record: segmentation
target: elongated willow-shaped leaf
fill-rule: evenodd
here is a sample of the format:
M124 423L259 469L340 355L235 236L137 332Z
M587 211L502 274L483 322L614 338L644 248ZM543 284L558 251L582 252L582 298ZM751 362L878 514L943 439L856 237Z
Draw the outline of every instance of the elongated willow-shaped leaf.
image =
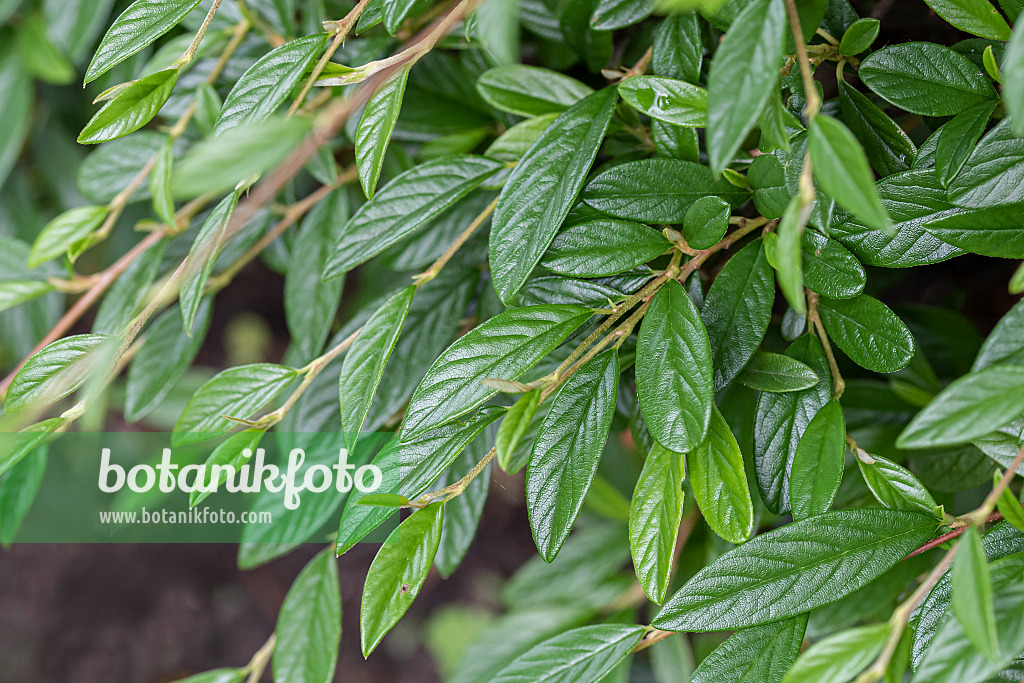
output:
M360 181L365 195L368 199L372 199L381 170L388 145L400 112L406 84L411 64L400 69L381 86L366 105L356 130L355 145L356 158Z
M279 615L275 631L277 638L272 665L275 681L329 681L334 676L341 633L341 602L336 559L329 548L315 556L298 575L286 596Z
M753 506L741 453L733 433L718 408L714 406L709 430L704 442L687 456L687 466L695 499L708 525L722 538L732 543L741 543L751 536L754 522Z
M636 485L631 503L629 522L630 543L635 571L646 594L654 603L661 604L667 594L675 546L682 515L684 494L682 487L684 476L683 454L671 451L656 443L648 455Z
M517 293L540 260L575 201L605 135L617 98L617 91L613 88L606 88L579 101L564 112L549 125L513 170L501 193L492 221L489 246L491 271L495 289L502 301L509 301Z
M829 510L841 482L844 462L846 433L844 416L838 401L832 400L820 409L808 425L800 440L794 455L789 483L791 507L794 519L805 519Z
M515 659L491 679L495 683L526 683L540 681L598 681L603 679L632 649L642 638L644 631L642 627L620 624L598 624L582 627L561 633L540 643Z
M723 681L757 681L761 683L779 683L797 658L807 624L807 614L740 630L715 649L703 660L690 679L690 683L719 683Z

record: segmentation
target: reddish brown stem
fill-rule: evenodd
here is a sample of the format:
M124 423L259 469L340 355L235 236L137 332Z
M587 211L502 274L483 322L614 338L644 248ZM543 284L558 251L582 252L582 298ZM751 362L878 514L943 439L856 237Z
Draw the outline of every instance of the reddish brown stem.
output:
M903 558L904 560L909 559L941 545L946 542L956 538L963 534L970 527L970 523L961 527L952 530L922 545ZM999 512L994 512L986 517L985 522L987 524L1002 520L1004 516Z

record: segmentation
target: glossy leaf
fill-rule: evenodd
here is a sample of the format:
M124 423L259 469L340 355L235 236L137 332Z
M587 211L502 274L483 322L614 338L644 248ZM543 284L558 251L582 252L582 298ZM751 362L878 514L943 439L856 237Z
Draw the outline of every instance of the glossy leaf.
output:
M1024 176L1024 140L1016 136L1008 119L1004 120L981 139L959 174L949 185L949 198L960 207L982 208L998 205L1024 202L1024 189L1020 186Z
M441 576L448 578L456 571L476 536L491 484L491 470L489 465L476 476L461 495L445 503L445 517L434 564ZM491 446L493 428L486 430L468 446L436 484L440 488L453 484L469 474L486 455Z
M892 627L887 623L862 626L839 632L813 644L798 658L794 666L784 678L782 683L810 683L818 681L847 681L869 666L882 649Z
M856 21L848 27L841 40L839 48L840 54L852 56L867 50L878 36L880 28L879 21L873 18L864 18Z
M863 147L871 165L882 177L909 170L917 151L909 136L888 116L865 96L843 81L839 87L839 100L841 108L841 118Z
M620 662L640 640L644 632L643 627L619 624L598 624L578 628L561 633L538 644L511 662L491 679L495 683L521 683L546 681L600 680Z
M928 514L936 514L937 504L930 493L910 471L887 459L860 451L857 455L857 463L865 482L872 494L878 502L887 508L922 512Z
M951 571L951 606L953 613L962 626L968 639L975 648L992 660L998 661L1000 656L993 602L992 586L987 562L977 529L972 525L956 544L958 548Z
M684 456L655 443L646 459L634 490L629 512L629 532L633 563L638 579L649 599L659 605L664 599L668 590L675 547L682 515L684 495L682 484L684 477Z
M874 298L862 294L850 299L823 299L819 301L819 313L831 339L856 363L867 369L879 372L894 372L906 366L914 355L915 345L913 337L902 321L886 306Z
M433 562L440 538L445 505L436 503L417 511L400 524L381 546L368 572L364 589L360 612L361 647L364 657L369 656L384 636L401 618L418 595Z
M133 82L122 90L99 111L89 121L78 136L78 142L82 144L92 144L109 141L132 133L148 123L155 117L170 96L178 79L179 73L178 69L167 69L144 77Z
M67 396L77 389L103 364L109 360L116 338L108 335L86 334L65 337L48 345L30 357L14 377L7 392L3 410L10 415L29 409L46 406Z
M88 238L104 221L108 213L107 206L81 206L69 210L61 214L48 223L39 234L34 243L28 259L28 267L35 267L60 255Z
M737 376L737 380L743 385L756 390L776 393L798 391L814 387L820 381L816 373L808 366L786 355L776 353L757 351Z
M834 398L820 409L805 429L794 454L789 482L791 509L795 520L805 519L824 513L830 508L841 483L845 453L846 428L842 408Z
M935 529L934 517L899 511L861 509L833 511L767 532L730 551L702 569L669 599L652 624L661 629L697 631L722 630L765 623L793 616L843 597L877 577L930 537ZM802 550L796 553L791 543L798 543Z
M511 173L501 193L492 220L489 249L491 269L495 289L502 301L508 301L517 293L546 250L575 200L600 146L612 115L617 98L616 90L608 88L586 97L570 107L549 125Z
M703 441L711 418L713 391L713 377L711 351L707 333L694 304L678 282L671 280L654 296L641 324L636 353L636 381L639 400L647 427L658 442L676 452L687 453Z
M1010 29L1006 22L988 0L927 0L928 5L940 16L955 27L972 34L986 38L1003 41L1008 40L1010 36Z
M996 103L991 101L973 106L959 114L943 127L937 143L935 157L936 171L942 185L947 187L963 167L985 130Z
M634 108L650 117L673 125L685 127L705 127L707 123L707 91L700 87L684 81L654 76L636 76L620 83L618 90L624 101Z
M922 227L931 234L949 244L969 252L992 257L1017 258L1024 256L1024 233L1019 216L1021 209L1020 205L1007 205L977 209L954 213L925 222Z
M709 654L695 671L690 679L690 683L718 683L722 681L758 681L762 683L780 683L799 654L807 622L807 616L803 614L790 618L739 630Z
M618 356L615 351L608 351L590 360L570 376L559 390L535 440L526 479L526 498L531 528L541 557L550 563L558 553L578 515L598 467L614 413L619 371Z
M540 397L541 389L535 389L520 397L513 405L503 419L496 436L495 444L496 456L498 463L504 470L508 471L510 463L517 445L529 426L536 412Z
M275 680L302 683L317 683L330 681L334 675L341 632L341 602L336 559L328 548L317 554L300 573L289 590L280 611L275 631L277 640L273 655L272 668Z
M411 64L399 70L392 76L376 91L367 104L357 127L355 143L357 165L361 184L367 198L372 199L383 164L386 150L399 115Z
M692 204L685 214L683 224L683 230L688 246L694 249L706 249L714 245L724 237L729 225L730 207L728 203L717 197L710 196L701 198Z
M741 543L748 539L753 531L754 520L753 507L740 450L732 431L716 406L712 412L711 423L705 441L687 455L687 466L695 499L708 525L722 538L731 543Z
M667 239L652 229L640 224L608 218L600 218L594 220L576 223L561 230L555 237L541 261L542 266L554 272L573 277L599 277L619 274L644 264L662 254L672 245Z
M801 237L803 276L805 286L815 292L830 298L853 298L862 292L866 283L866 273L862 265L849 251L836 241L814 230L805 230Z
M233 192L218 203L205 220L189 251L181 279L180 303L183 327L187 335L193 335L194 323L207 282L226 239L226 231L238 200L238 194Z
M593 93L593 89L577 80L557 72L532 66L516 64L498 67L484 72L477 80L476 87L481 96L492 106L502 111L524 116L536 116L553 113L560 113L582 99Z

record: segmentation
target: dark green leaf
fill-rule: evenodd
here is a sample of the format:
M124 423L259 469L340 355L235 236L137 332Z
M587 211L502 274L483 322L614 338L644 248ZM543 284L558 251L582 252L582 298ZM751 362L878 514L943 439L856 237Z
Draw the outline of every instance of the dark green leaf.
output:
M544 132L513 170L501 193L492 221L489 250L492 276L495 289L502 301L508 302L519 290L543 255L573 204L601 144L617 99L617 91L613 88L607 88L584 98L562 113Z
M806 519L828 511L841 483L845 453L846 428L842 409L837 400L833 399L820 409L808 425L801 437L793 457L789 486L792 513L795 520Z
M910 512L862 509L833 511L767 532L732 550L702 569L673 596L652 623L662 629L697 631L723 630L765 623L793 616L843 597L879 576L932 535L936 526L934 518Z
M242 467L255 452L266 430L262 429L247 429L231 435L217 446L203 464L205 468L201 485L195 487L189 494L189 507L193 508L204 500L228 479L228 471L224 469L216 470L209 469L218 466L231 466L236 471ZM219 479L213 480L212 474L208 476L204 473L214 471L219 473Z
M739 446L728 424L718 409L714 406L707 436L702 444L687 456L687 464L695 499L708 525L721 537L731 543L742 543L751 536L754 523L753 507Z
M107 335L85 334L65 337L48 345L30 357L13 379L8 390L4 405L5 412L11 414L48 405L67 396L77 389L95 372L101 369L101 364L107 363L115 338Z
M482 97L496 109L524 116L535 116L553 113L561 113L578 101L594 93L593 89L577 80L557 72L532 66L516 64L489 69L477 79L476 87Z
M82 144L92 144L109 141L132 133L148 123L160 110L171 95L179 75L178 69L167 69L144 77L133 82L122 90L95 115L85 126L78 137L78 142Z
M650 15L654 6L654 0L598 0L597 6L591 19L591 26L596 29L603 30L615 30L638 23Z
M329 548L318 554L306 565L292 585L282 605L275 630L277 641L274 650L272 667L275 680L302 683L317 683L331 680L335 670L341 632L341 604L336 559Z
M212 271L225 240L226 231L238 200L238 192L232 192L220 202L210 213L202 225L188 254L181 280L180 302L183 327L187 335L192 335L194 328L194 321L203 296L207 280Z
M368 199L372 199L383 164L385 154L400 111L411 64L400 69L383 84L378 89L366 105L356 130L355 145L356 157L360 180L364 193Z
M868 49L877 37L880 29L880 23L878 19L872 18L864 18L856 21L848 27L840 42L839 50L842 55L854 56Z
M791 308L800 315L806 315L806 298L803 290L802 253L802 235L805 231L812 207L804 206L798 196L794 196L788 204L777 227L775 239L766 235L765 252L776 272L779 286Z
M111 201L117 194L126 190L136 176L162 148L166 139L165 135L151 131L140 131L130 136L101 145L93 150L78 167L76 178L76 188L88 201L98 204L105 204ZM149 185L143 184L129 196L129 202L139 201L149 198Z
M671 246L670 242L659 233L641 224L607 218L600 218L568 226L557 234L541 261L542 266L554 272L573 277L600 277L620 274L650 261L662 254Z
M637 76L622 81L619 86L619 93L630 106L654 119L682 127L705 127L707 123L707 91L700 87L680 80L651 76Z
M622 660L643 637L644 631L643 627L618 624L597 624L570 630L543 641L515 659L491 679L493 683L535 683L551 681L599 681Z
M364 589L360 612L361 647L364 657L368 657L384 636L398 621L416 598L429 571L439 544L445 505L435 503L415 512L402 523L381 546L368 572Z
M46 449L41 447L26 457L19 458L19 462L11 467L11 462L5 462L0 468L8 470L0 481L0 545L7 549L15 539L22 521L32 505L46 469L47 459Z
M497 390L482 384L483 379L516 380L557 346L572 332L591 316L590 309L578 306L549 304L510 310L487 321L456 341L437 359L419 385L410 402L403 425L402 440L407 441L470 410L496 394Z
M688 210L699 198L709 195L716 195L737 206L750 197L748 192L733 185L720 176L716 177L708 167L693 162L671 159L654 158L620 164L596 176L586 187L581 198L598 211L623 219L651 223L682 223Z
M541 391L540 389L535 389L521 396L510 409L502 421L495 440L496 457L499 465L507 472L512 457L516 447L529 425L537 409Z
M993 661L1000 661L999 645L993 603L992 586L987 562L977 529L972 525L957 543L957 551L951 571L951 606L953 613L962 626L967 638L976 649Z
M780 683L799 654L807 622L807 616L803 614L794 617L740 630L734 634L707 656L689 679L690 683L720 683L724 681L757 681L761 683Z
M737 380L743 385L760 391L777 392L792 392L814 387L820 379L810 367L788 356L776 353L757 351L737 376Z
M659 605L664 599L668 590L675 547L682 515L684 495L682 484L684 477L684 455L669 450L656 443L648 455L636 484L630 506L629 521L630 548L637 577L649 599Z
M943 186L948 186L963 167L986 128L995 106L995 100L973 106L959 114L943 127L936 146L935 162L937 175Z
M535 541L541 555L548 563L555 558L574 524L598 467L614 413L619 371L617 351L607 351L591 360L570 376L559 390L536 438L528 469L526 484L527 508Z
M809 289L830 298L850 298L856 296L862 292L866 283L866 273L859 261L839 243L813 230L805 230L801 238L801 243L804 283Z
M815 683L819 681L848 681L868 666L881 651L893 627L885 623L862 626L839 632L815 643L802 653L791 670L785 677L783 683Z
M698 312L692 301L677 281L671 279L655 295L643 319L637 344L636 361L636 378L638 397L647 427L658 442L676 452L687 453L703 441L710 421L713 401L713 377L711 351L706 330Z
M1004 41L1010 39L1010 29L1006 22L988 0L926 0L927 4L940 16L952 25L968 33L995 40Z
M839 96L842 119L862 145L873 168L883 177L908 170L916 155L916 149L908 136L900 127L865 96L844 81L840 81Z
M869 296L862 294L850 299L820 299L819 312L823 323L831 338L853 361L865 368L877 372L895 372L906 366L914 355L915 345L913 337L901 320L883 303Z
M870 455L860 449L856 454L859 468L867 486L878 502L887 508L922 512L928 514L935 514L937 504L929 492L913 474L899 465L882 457Z
M1001 72L1004 87L1002 93L1002 99L1011 118L1011 122L1017 135L1024 136L1024 31L1018 29L1013 32L1002 61ZM1009 11L1008 15L1013 16Z
M690 206L684 217L683 230L688 246L694 249L706 249L714 245L724 237L729 225L730 205L719 197L707 196L699 199Z
M891 103L909 112L929 116L954 116L969 107L997 97L994 88L982 71L965 57L947 47L931 43L911 42L885 47L875 52L863 61L858 73L865 85Z
M169 137L158 154L156 162L151 173L149 185L152 197L154 210L158 217L169 226L175 226L174 212L174 201L171 195L170 182L173 166L173 142Z
M652 54L653 71L656 75L696 83L700 77L703 54L700 20L695 12L670 13L661 23L655 35Z
M1024 257L1024 224L1021 220L1022 205L1009 205L975 209L954 213L929 220L923 224L924 229L936 237L953 246L974 253L993 257L1016 258Z
M474 539L487 498L491 482L491 471L489 465L476 476L461 495L445 503L445 519L434 564L440 574L447 579L456 570ZM439 489L455 483L470 473L489 451L494 429L487 429L467 447L438 482Z
M993 205L1011 204L1024 201L1024 139L1016 136L1008 120L1004 120L981 139L959 174L949 185L949 197L956 205L974 208L984 208Z

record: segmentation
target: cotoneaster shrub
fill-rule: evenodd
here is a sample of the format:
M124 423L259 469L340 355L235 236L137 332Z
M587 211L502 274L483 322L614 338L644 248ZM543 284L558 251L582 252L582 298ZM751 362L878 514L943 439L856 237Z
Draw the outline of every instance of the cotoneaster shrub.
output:
M213 671L189 681L256 681L267 668L278 681L328 681L333 677L341 625L337 573L346 552L401 508L402 522L368 569L360 612L362 652L369 657L415 600L432 566L445 577L455 572L475 536L493 467L520 473L537 555L511 577L501 595L508 612L474 637L450 676L454 681L627 680L692 681L1013 681L1024 675L1024 516L1013 478L1024 458L1024 306L1015 304L984 340L955 309L909 307L897 314L881 300L903 271L975 253L979 271L1024 255L1024 32L1012 28L1021 0L927 0L931 10L966 36L952 43L877 41L881 24L840 0L456 0L362 0L354 7L332 0L137 0L108 21L111 2L7 1L0 59L0 178L4 178L0 292L5 430L24 432L0 457L0 527L9 542L34 493L41 444L81 425L174 425L176 440L197 432L227 436L214 458L229 459L270 431L393 432L387 442L347 437L355 453L388 475L379 493L338 495L327 512L309 509L307 539L328 519L338 535L295 579L272 637L245 668ZM201 348L221 292L256 258L284 276L283 309L291 342L280 361L226 367L202 385L181 383ZM292 548L272 526L240 546L239 566L255 567ZM83 75L89 100L52 89ZM359 299L342 307L347 278L358 281ZM1024 268L1003 284L1015 295L1024 290ZM728 631L715 642L693 634Z

